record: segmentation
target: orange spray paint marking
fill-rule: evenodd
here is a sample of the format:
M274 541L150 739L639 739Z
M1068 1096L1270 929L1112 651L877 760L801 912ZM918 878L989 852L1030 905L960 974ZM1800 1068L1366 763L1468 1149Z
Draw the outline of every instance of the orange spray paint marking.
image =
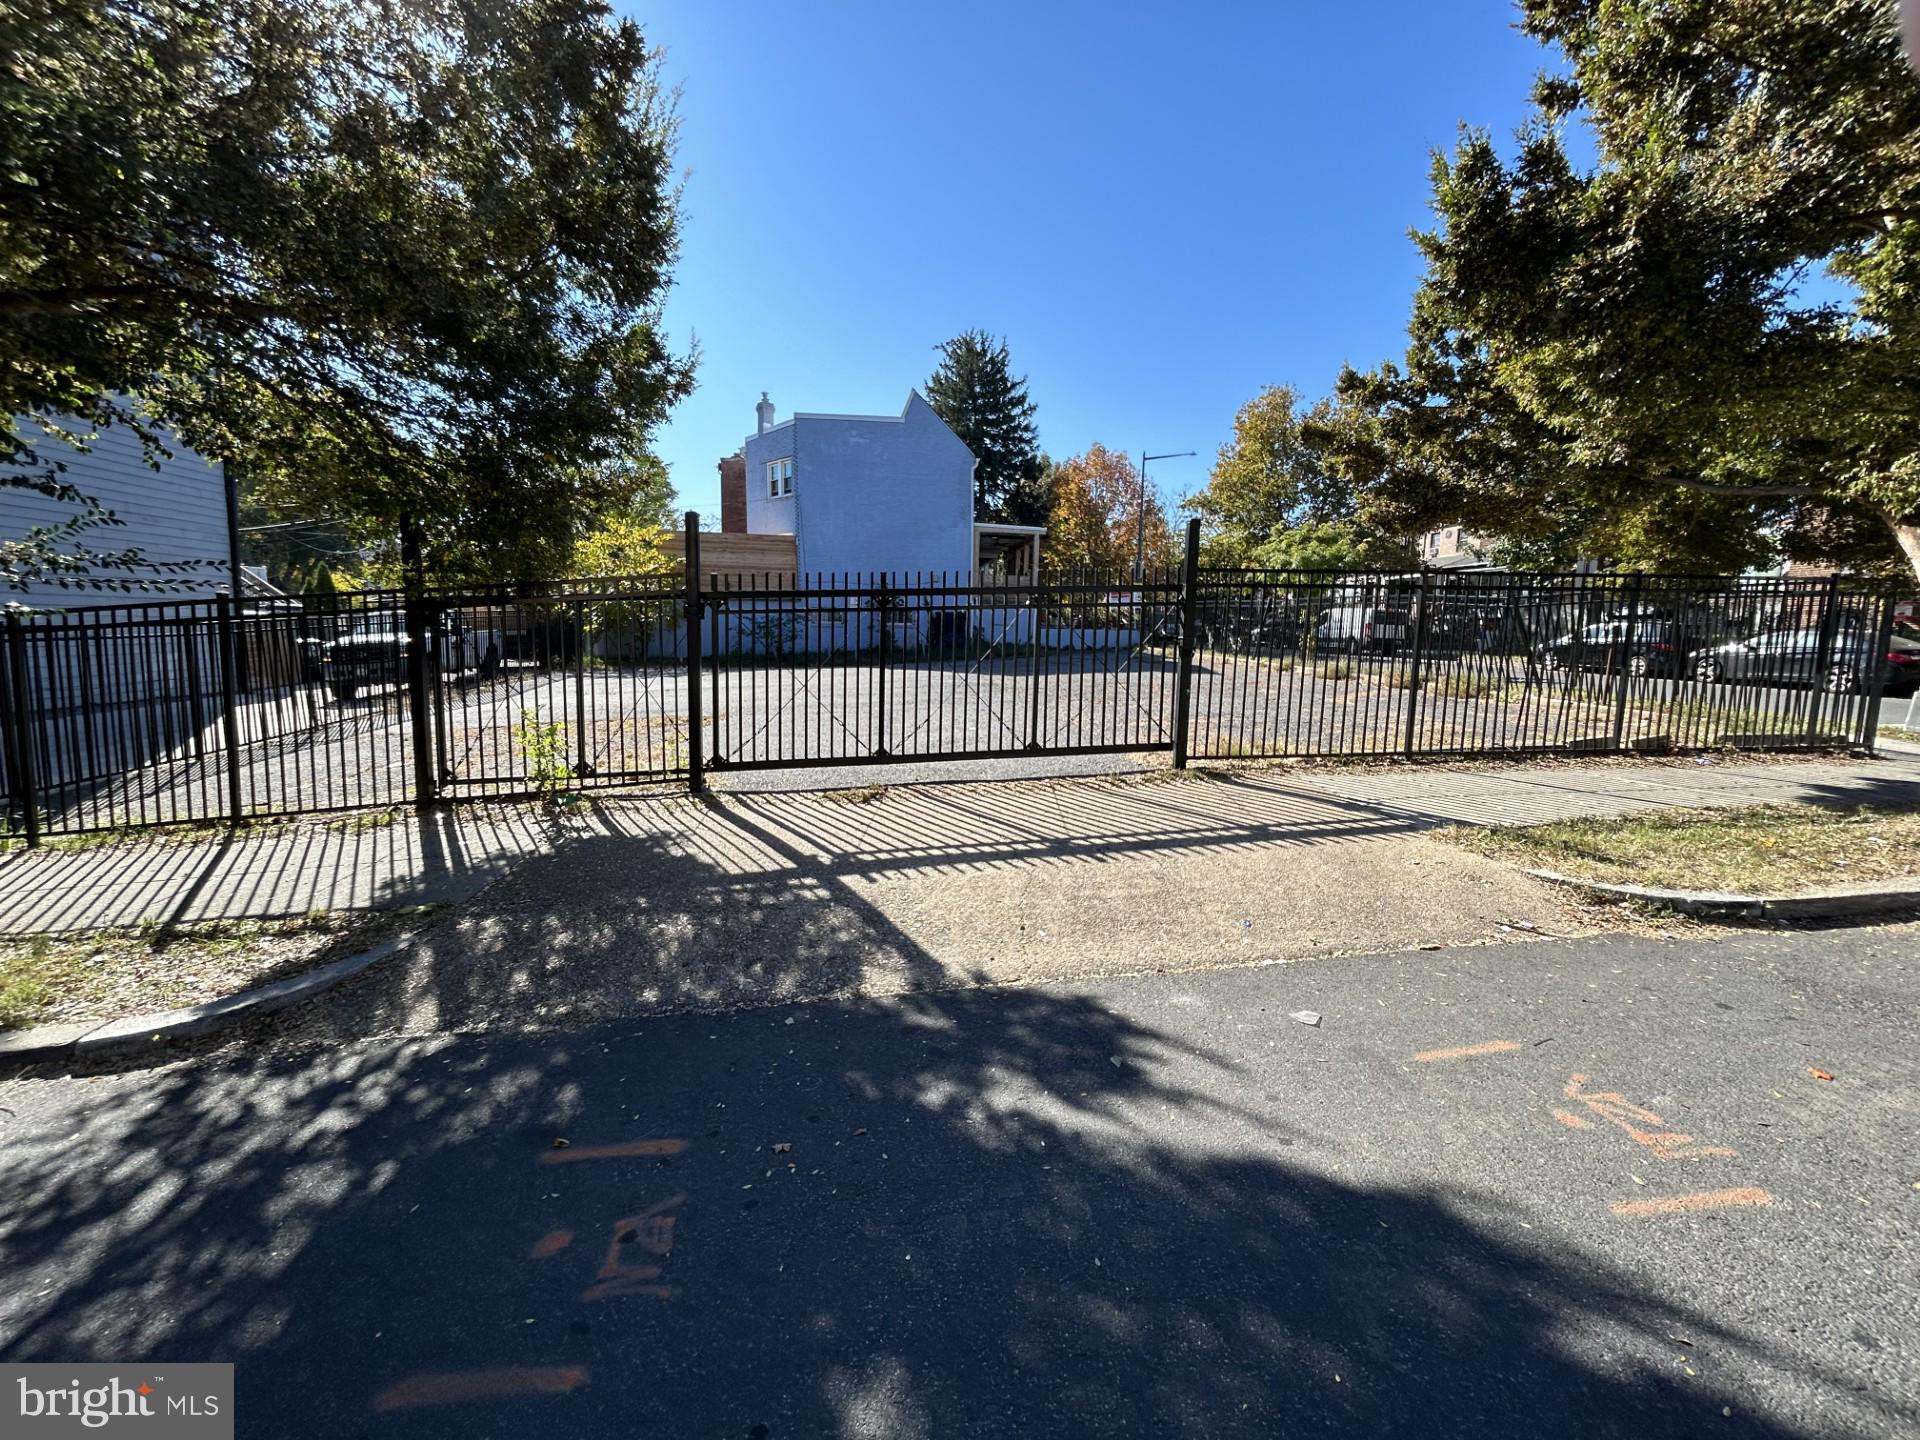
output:
M624 1218L613 1224L613 1237L594 1282L579 1296L582 1302L633 1294L668 1300L674 1293L673 1287L658 1283L662 1267L653 1264L633 1265L624 1263L623 1252L630 1245L664 1260L672 1253L675 1217L667 1212L685 1201L685 1195L677 1195L638 1215Z
M1565 1126L1572 1129L1583 1129L1588 1127L1589 1122L1577 1115L1556 1108L1551 1111L1553 1118Z
M571 1231L562 1229L550 1232L536 1241L529 1251L528 1259L540 1259L549 1257L560 1252L570 1245L573 1237Z
M1730 1147L1698 1145L1694 1137L1669 1130L1658 1113L1628 1101L1619 1092L1587 1092L1583 1087L1589 1082L1585 1075L1573 1074L1564 1092L1567 1099L1583 1105L1590 1113L1622 1130L1632 1141L1649 1149L1662 1159L1718 1157L1734 1157L1738 1153Z
M567 1393L588 1383L588 1372L580 1366L521 1367L451 1373L425 1373L404 1378L380 1391L372 1403L376 1411L384 1411L473 1400Z
M1711 1209L1770 1206L1774 1199L1766 1190L1755 1187L1741 1188L1661 1197L1642 1201L1618 1202L1609 1207L1614 1214L1628 1216L1691 1212Z
M572 1163L582 1161L623 1158L670 1156L679 1154L687 1148L687 1142L677 1137L550 1150L540 1153L540 1163L549 1165Z
M1436 1062L1516 1051L1521 1048L1520 1043L1510 1040L1494 1040L1475 1045L1429 1050L1417 1053L1411 1057L1416 1062Z

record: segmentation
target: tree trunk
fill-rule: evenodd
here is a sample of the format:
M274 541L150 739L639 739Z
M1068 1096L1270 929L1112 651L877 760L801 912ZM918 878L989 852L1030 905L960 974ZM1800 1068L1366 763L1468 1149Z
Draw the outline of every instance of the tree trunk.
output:
M1920 523L1905 522L1889 517L1888 524L1896 541L1913 571L1916 579L1920 579Z

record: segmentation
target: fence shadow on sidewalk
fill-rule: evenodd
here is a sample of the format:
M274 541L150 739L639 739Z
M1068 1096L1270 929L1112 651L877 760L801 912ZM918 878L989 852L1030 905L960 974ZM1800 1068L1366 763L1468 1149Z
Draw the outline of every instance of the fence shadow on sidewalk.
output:
M202 920L285 917L314 911L378 908L465 898L525 858L551 847L554 830L534 806L500 806L483 810L366 812L329 821L266 825L238 830L138 835L103 843L13 853L0 860L0 935L40 934L151 922L173 924Z

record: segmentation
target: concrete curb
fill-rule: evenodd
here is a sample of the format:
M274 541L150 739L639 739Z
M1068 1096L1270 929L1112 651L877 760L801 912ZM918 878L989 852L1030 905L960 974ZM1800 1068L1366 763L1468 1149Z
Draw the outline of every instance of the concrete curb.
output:
M176 1040L198 1037L309 1000L398 952L413 942L421 930L411 929L392 936L367 949L294 976L194 1006L104 1022L46 1026L0 1035L0 1062L123 1056L164 1046Z
M1576 878L1545 869L1529 869L1524 873L1546 882L1616 899L1634 900L1701 917L1764 920L1805 920L1867 916L1920 908L1920 885L1782 897L1763 897L1720 892L1702 892L1608 883Z

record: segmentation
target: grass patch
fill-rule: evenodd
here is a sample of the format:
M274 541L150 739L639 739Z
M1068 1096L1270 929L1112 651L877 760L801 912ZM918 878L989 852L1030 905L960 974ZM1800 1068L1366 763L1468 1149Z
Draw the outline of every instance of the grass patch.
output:
M267 833L290 827L294 823L290 817L242 819L237 825L224 820L184 822L149 826L115 826L72 834L42 835L41 848L46 850L79 851L122 844L190 845L212 843L228 837ZM0 850L25 849L24 839L14 837L0 843Z
M1341 681L1355 679L1360 673L1360 666L1349 660L1335 660L1318 662L1314 668L1314 674L1322 680Z
M1518 699L1523 692L1521 687L1503 674L1440 670L1421 674L1419 687L1422 694L1443 698L1470 699L1494 697L1509 701ZM1414 674L1410 667L1399 667L1388 673L1384 682L1391 688L1409 690L1413 688Z
M1597 881L1774 896L1841 884L1880 883L1920 877L1920 807L1872 807L1834 808L1796 803L1717 810L1684 810L1606 819L1580 819L1536 825L1456 830L1449 837L1469 850L1499 859Z
M859 787L821 791L821 798L830 803L849 805L868 805L877 803L885 799L889 792L889 786L878 784Z
M402 820L402 813L395 808L374 811L356 814L329 822L327 828L351 834L357 834L390 827Z
M173 926L148 921L136 926L65 935L0 941L0 1030L47 1023L113 1018L197 1003L294 974L366 948L385 935L444 907L428 905L369 912L321 912L284 919L215 921Z
M31 1024L61 996L85 982L88 975L85 961L75 948L58 946L45 936L37 936L0 952L0 1029L22 1028Z
M1902 726L1894 726L1884 725L1879 728L1878 733L1880 737L1900 741L1915 743L1920 743L1920 731Z

